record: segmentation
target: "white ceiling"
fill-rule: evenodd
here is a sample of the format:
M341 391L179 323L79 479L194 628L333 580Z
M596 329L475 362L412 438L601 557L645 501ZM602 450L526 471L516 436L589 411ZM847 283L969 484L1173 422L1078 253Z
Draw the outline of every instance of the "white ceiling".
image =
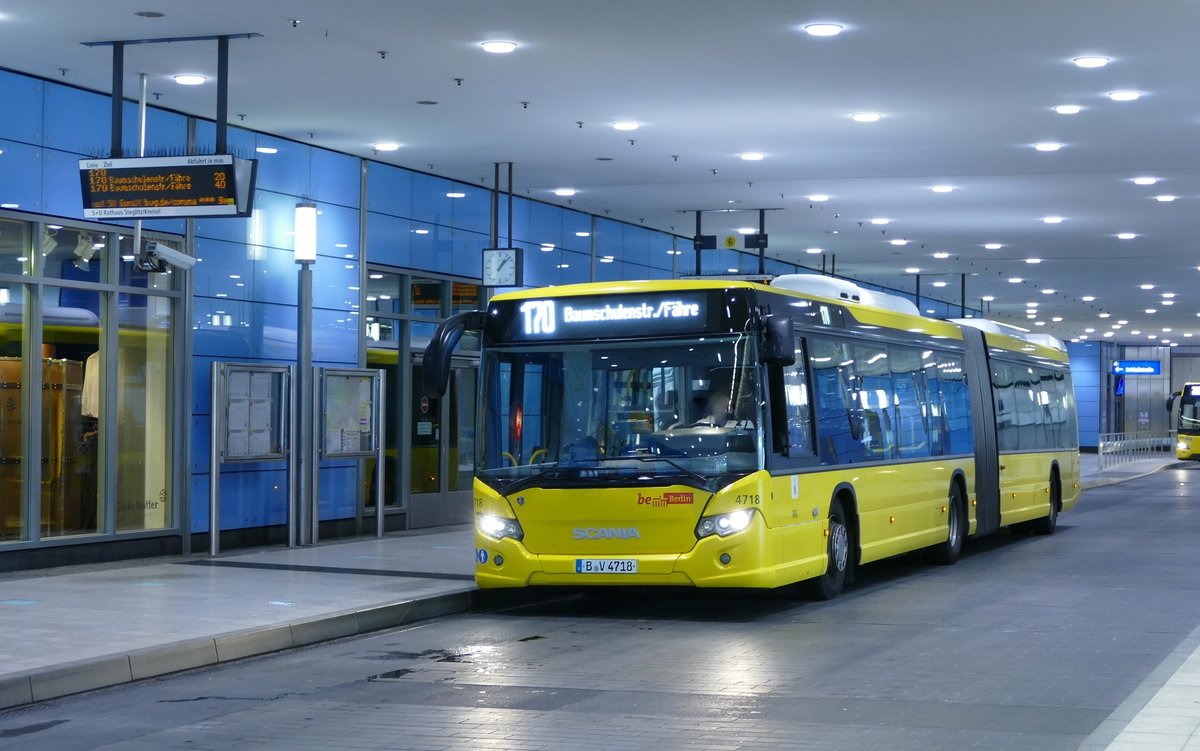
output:
M339 0L103 0L0 0L0 66L106 92L111 88L111 47L87 47L81 42L249 33L263 37L232 41L229 105L232 123L489 186L495 161L515 163L515 189L533 197L685 235L695 230L694 210L742 209L703 216L705 234L724 234L757 224L759 208L767 208L768 255L821 265L805 248L824 248L838 273L911 291L910 267L920 267L922 292L957 303L960 274L967 274L968 305L992 294L991 317L1071 339L1094 327L1093 340L1121 319L1129 322L1110 340L1143 343L1200 340L1200 265L1193 212L1200 197L1200 45L1200 6L1189 0L854 0L604 0ZM215 116L215 85L183 88L169 79L182 71L216 76L215 42L133 45L126 49L126 94L134 97L142 72L161 105L207 117ZM846 27L838 38L810 38L801 27L822 20ZM478 46L489 38L518 42L510 55L490 55ZM1070 62L1083 54L1112 58L1104 69L1080 69ZM1105 97L1116 88L1142 91L1139 101L1119 103ZM884 114L878 123L855 123L848 115L865 110ZM398 140L402 149L374 155L371 143ZM1038 141L1061 141L1062 150L1043 154L1031 146ZM1026 302L1037 302L1042 328L1025 318ZM617 119L642 123L633 134L611 129ZM1162 178L1154 187L1133 185L1135 174ZM1057 115L1058 104L1083 105L1077 115ZM552 195L556 186L579 190L571 200ZM741 161L743 151L765 152L762 162ZM928 189L939 182L956 186L948 195ZM893 219L885 228L868 224L873 216ZM832 196L825 204L808 201L813 192ZM165 14L152 20L134 14L145 9ZM1172 204L1153 200L1159 193L1179 196ZM1174 305L1163 306L1162 292L1175 292ZM1058 225L1041 222L1049 214L1066 218Z

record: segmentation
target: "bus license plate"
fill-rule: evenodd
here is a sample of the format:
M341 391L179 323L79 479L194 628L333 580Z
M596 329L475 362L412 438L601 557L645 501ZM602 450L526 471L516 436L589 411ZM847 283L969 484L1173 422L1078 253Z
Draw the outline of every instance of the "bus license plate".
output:
M576 573L581 574L636 574L638 570L638 561L634 559L576 559Z

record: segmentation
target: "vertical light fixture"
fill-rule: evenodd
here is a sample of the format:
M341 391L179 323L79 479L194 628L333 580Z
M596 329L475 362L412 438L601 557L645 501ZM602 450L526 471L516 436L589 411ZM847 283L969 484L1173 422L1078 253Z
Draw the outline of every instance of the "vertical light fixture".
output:
M300 202L295 208L294 231L294 260L298 263L308 263L315 262L316 258L317 210L316 204L309 202Z
M315 204L306 201L296 204L294 225L294 261L299 265L297 303L297 347L295 420L298 426L297 443L291 450L297 478L295 519L296 541L299 545L315 545L318 519L316 499L314 495L316 465L314 438L314 406L315 389L312 361L312 266L316 259L317 209Z

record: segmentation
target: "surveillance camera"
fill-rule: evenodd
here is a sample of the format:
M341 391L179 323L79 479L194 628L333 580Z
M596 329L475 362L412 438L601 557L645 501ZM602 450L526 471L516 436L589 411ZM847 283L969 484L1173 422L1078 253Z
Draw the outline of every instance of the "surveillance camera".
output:
M164 264L168 264L174 267L185 270L191 269L196 263L195 258L182 252L161 243L149 242L138 261L139 268L144 270L161 272L166 270Z

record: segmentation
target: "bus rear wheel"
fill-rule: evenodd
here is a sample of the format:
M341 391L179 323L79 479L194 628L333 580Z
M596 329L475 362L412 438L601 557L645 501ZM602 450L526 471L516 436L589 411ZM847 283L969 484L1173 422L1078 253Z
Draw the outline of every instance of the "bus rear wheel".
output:
M840 499L834 499L831 503L827 523L827 568L824 574L805 583L806 587L805 594L813 599L825 601L834 599L839 595L845 583L850 565L850 533Z
M953 483L947 498L948 536L946 541L932 547L928 551L930 560L937 564L946 565L952 565L959 559L968 528L963 495L957 483Z
M1034 533L1042 535L1052 535L1056 529L1059 510L1061 503L1061 486L1057 472L1051 474L1050 480L1049 505L1049 512L1047 516L1037 519L1031 523L1031 528Z

